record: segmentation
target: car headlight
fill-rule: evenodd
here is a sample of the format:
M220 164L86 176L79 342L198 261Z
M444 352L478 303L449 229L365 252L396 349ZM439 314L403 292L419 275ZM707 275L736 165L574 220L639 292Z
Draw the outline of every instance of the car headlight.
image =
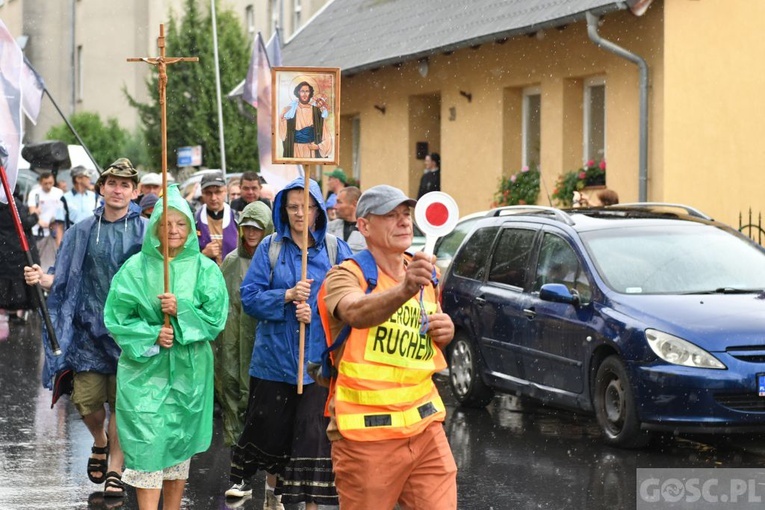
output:
M656 355L666 362L678 365L700 368L721 369L726 369L726 366L711 354L695 345L687 341L663 332L651 329L645 331L647 342Z

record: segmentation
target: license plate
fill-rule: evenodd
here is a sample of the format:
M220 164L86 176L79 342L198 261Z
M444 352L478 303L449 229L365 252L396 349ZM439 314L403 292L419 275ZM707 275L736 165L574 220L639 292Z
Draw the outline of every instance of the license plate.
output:
M765 397L765 374L757 374L758 396L763 397Z

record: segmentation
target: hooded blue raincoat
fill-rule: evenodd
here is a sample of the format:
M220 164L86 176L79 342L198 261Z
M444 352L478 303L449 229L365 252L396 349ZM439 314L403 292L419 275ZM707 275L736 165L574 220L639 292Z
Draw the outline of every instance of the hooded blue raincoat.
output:
M272 276L268 251L274 237L267 237L259 245L241 287L241 300L244 311L259 320L256 335L249 372L251 376L261 379L297 385L299 346L299 326L294 302L284 303L286 289L294 287L301 277L301 250L292 240L288 221L282 214L289 190L304 189L304 179L300 177L290 183L275 196L273 211L275 237L283 243ZM310 297L308 301L314 313L311 324L306 326L305 341L305 361L319 359L326 345L316 305L318 292L327 272L334 264L351 256L351 250L342 239L338 239L337 261L330 261L325 243L325 237L328 220L325 207L318 184L310 179L309 192L319 207L315 228L310 233L315 243L308 251L307 279L313 279ZM304 366L302 370L305 384L313 383Z
M127 215L113 223L103 219L104 205L99 206L93 216L74 225L66 231L53 268L49 272L56 273L47 302L48 309L62 352L61 356L53 356L49 346L47 330L43 328L43 343L45 350L45 363L42 375L43 386L52 390L55 376L61 370L72 369L76 372L90 371L105 374L116 374L120 350L104 325L103 308L112 278L127 259L140 251L147 223L140 215L141 209L131 201Z
M164 293L163 261L157 229L162 213L161 201L156 206L140 253L129 259L114 277L104 311L105 323L122 350L117 375L116 411L120 443L124 452L126 467L137 471L157 471L176 465L209 448L212 435L213 405L213 356L210 344L224 327L228 308L228 296L223 277L215 262L201 254L194 230L194 219L189 207L175 185L168 189L168 206L183 213L188 221L189 233L183 248L169 263L170 291L177 298L177 316L169 319L175 335L172 348L160 348L156 343L164 318L157 295Z

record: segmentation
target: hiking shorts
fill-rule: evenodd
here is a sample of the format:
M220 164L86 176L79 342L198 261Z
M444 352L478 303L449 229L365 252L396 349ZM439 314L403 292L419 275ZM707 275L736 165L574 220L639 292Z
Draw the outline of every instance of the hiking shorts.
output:
M74 374L73 383L73 391L71 396L71 400L80 414L83 417L98 411L104 408L104 404L108 402L111 410L114 411L114 407L116 392L116 374L104 374L93 372L79 372Z

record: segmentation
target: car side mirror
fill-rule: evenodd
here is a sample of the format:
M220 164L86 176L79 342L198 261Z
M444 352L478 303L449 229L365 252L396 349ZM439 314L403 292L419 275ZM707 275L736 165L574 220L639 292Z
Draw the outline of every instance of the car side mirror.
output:
M546 301L570 304L578 308L581 302L580 297L578 292L569 290L565 285L552 283L550 284L546 284L541 287L539 295L540 299Z

